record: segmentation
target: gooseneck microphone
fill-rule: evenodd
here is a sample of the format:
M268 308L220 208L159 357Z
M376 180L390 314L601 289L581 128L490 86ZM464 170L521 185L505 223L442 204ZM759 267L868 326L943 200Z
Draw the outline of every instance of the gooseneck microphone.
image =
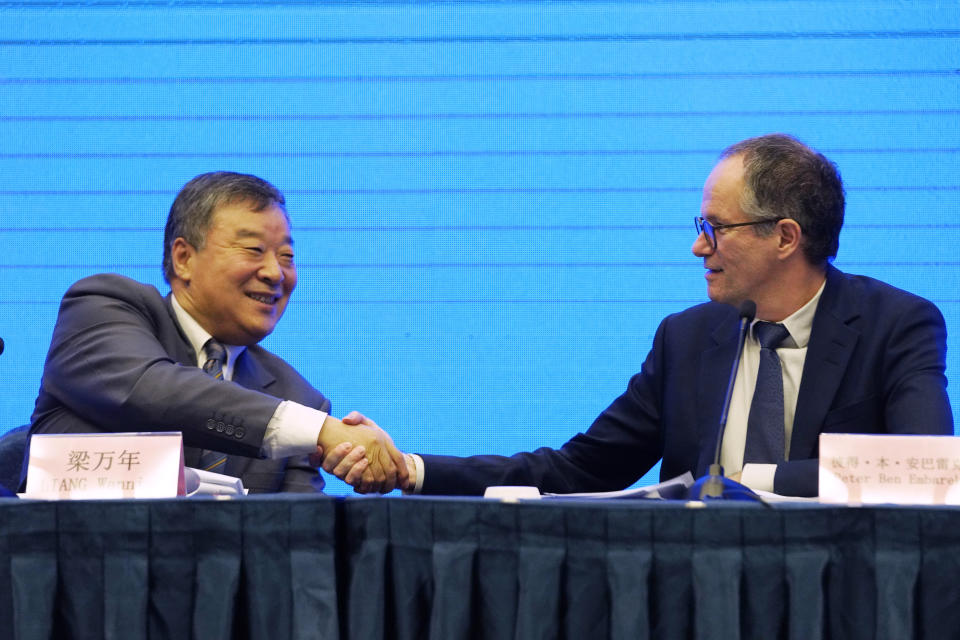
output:
M739 332L736 352L730 373L716 439L715 455L706 477L702 479L699 495L699 499L710 498L719 498L723 496L724 488L724 472L720 462L722 443L729 411L731 398L748 330L756 314L756 303L751 300L744 300L739 307Z

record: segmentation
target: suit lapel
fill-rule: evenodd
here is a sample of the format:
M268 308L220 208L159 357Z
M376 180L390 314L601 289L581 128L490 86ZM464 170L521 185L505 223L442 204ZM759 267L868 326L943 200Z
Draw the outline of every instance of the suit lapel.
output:
M273 375L260 364L256 357L251 351L254 347L248 347L238 358L234 366L233 381L247 388L254 389L260 391L264 391L277 380Z
M267 393L266 389L275 382L276 378L260 364L248 346L238 358L234 366L233 377L233 382L250 389ZM226 474L240 478L255 458L233 455L228 457L226 465Z
M168 341L165 346L173 359L182 365L192 367L197 366L195 351L178 323L171 301L172 291L164 299L164 304L172 325L176 329L179 340ZM196 468L200 464L201 449L189 446L184 446L184 458L185 466Z
M739 323L737 313L732 313L711 332L710 339L714 346L703 351L701 357L697 393L697 416L699 453L696 472L698 477L705 472L714 459L720 418L730 371L736 352Z
M196 360L196 354L192 346L183 331L176 317L171 301L172 291L164 298L164 304L169 315L171 323L176 329L180 339L175 344L171 345L173 348L172 356L178 363L189 366L198 366Z
M842 273L830 265L827 274L827 282L815 315L799 390L790 450L790 459L805 459L813 456L826 415L840 386L860 334L848 324L859 315L861 306L859 291L849 284Z

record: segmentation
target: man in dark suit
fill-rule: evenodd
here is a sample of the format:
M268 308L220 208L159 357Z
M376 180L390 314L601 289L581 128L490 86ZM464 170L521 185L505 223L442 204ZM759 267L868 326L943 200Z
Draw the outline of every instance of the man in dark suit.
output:
M256 344L271 333L283 313L297 282L293 245L284 197L275 187L255 176L225 172L199 175L184 186L171 207L165 230L163 268L172 293L164 297L154 288L115 274L102 274L83 279L71 287L62 300L31 425L31 434L139 431L183 431L186 464L240 477L250 492L311 492L324 487L316 467L326 449L356 467L356 474L385 489L407 478L403 459L386 434L370 425L358 432L329 415L330 402L288 364Z
M738 342L738 308L746 299L756 302L756 321L748 337L736 378L720 460L730 476L753 488L798 496L817 495L818 437L823 432L953 434L953 419L946 392L945 366L946 332L942 315L930 302L870 278L843 274L828 263L836 254L845 209L841 177L832 162L790 136L770 135L743 141L725 150L706 182L693 253L704 261L709 302L667 317L658 328L651 352L624 392L588 428L558 449L545 448L512 456L456 457L406 454L413 491L431 494L480 494L490 485L537 485L541 490L560 493L627 488L662 458L661 479L689 472L701 477L714 457L720 414ZM356 480L348 462L331 455L323 465L349 481ZM778 337L763 347L768 328Z

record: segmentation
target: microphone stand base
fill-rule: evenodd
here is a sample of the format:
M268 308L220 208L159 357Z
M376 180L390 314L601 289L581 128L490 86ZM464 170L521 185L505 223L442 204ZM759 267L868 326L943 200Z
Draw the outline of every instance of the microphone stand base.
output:
M720 465L714 464L709 467L708 473L700 478L689 489L689 499L705 501L714 500L743 500L764 502L761 498L749 488L742 484L725 477L723 473L723 469Z

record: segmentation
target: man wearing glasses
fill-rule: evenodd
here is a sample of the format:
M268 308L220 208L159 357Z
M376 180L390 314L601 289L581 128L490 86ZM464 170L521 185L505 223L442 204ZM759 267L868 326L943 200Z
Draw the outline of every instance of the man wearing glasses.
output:
M719 419L738 340L738 308L746 299L756 303L756 313L737 373L720 458L727 473L752 488L799 496L818 494L818 437L821 432L953 434L953 424L945 377L946 328L941 314L931 302L870 278L842 273L829 263L837 252L845 202L841 178L833 162L790 136L776 134L749 139L726 148L705 184L693 253L704 261L709 302L667 317L658 327L651 352L624 392L589 427L561 447L510 456L456 457L406 454L412 490L430 494L480 494L489 485L531 485L556 493L615 490L628 487L662 458L661 476L664 480L688 471L702 477L714 456ZM347 462L329 455L324 466L357 485Z

